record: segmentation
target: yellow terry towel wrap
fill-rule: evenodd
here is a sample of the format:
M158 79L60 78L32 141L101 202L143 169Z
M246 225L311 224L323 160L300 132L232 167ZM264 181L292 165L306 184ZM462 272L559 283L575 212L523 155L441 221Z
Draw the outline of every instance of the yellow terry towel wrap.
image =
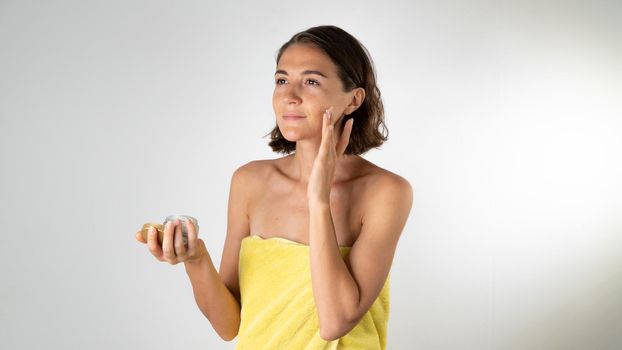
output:
M282 238L269 238L265 239L252 234L242 240L240 251L239 270L239 278L241 298L241 322L235 350L318 350L322 349L381 350L386 349L387 324L389 312L389 277L386 281L378 297L369 310L355 327L343 337L329 342L322 339L319 334L319 323L313 294L310 267L309 246ZM351 247L339 247L344 260L350 251Z

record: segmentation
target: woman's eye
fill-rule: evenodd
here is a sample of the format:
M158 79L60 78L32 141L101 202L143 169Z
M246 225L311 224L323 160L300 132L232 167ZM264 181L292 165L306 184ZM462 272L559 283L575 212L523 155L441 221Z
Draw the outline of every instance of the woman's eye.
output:
M316 80L312 79L307 79L306 82L307 85L318 86L319 84L320 83ZM288 82L286 81L288 80L281 78L277 78L275 81L276 85L282 85Z

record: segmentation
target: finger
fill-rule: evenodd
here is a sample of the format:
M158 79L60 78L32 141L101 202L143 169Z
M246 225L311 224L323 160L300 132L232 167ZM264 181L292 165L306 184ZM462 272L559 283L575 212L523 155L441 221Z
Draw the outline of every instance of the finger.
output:
M327 111L329 114L329 131L331 131L333 137L333 141L335 141L334 145L336 144L338 139L339 139L339 135L341 120L345 119L345 115L339 116L341 117L336 117L334 113L334 107L332 106L327 109ZM344 130L341 130L341 134L342 132Z
M330 116L329 121L330 121L330 125L335 126L339 118L335 118L334 115L334 106L330 106L327 110L329 112Z
M322 138L320 146L319 155L326 156L328 153L332 144L333 138L333 127L331 121L332 115L329 108L325 112L323 117Z
M196 251L198 233L192 221L190 220L187 225L188 232L188 236L187 238L188 242L188 246L187 255L191 257L195 255Z
M144 239L141 233L141 231L138 231L135 236L136 240L137 240L142 243L147 243Z
M181 224L176 227L176 228L174 236L174 243L175 253L179 262L185 260L186 256L186 248L183 239L183 234L182 230L183 226ZM187 222L186 225L187 227Z
M338 143L339 139L339 122L343 118L334 116L334 108L332 105L328 110L329 116L329 120L328 135L327 137L329 142L328 143L329 152L336 152L336 148L335 148Z
M160 245L158 241L157 232L155 228L151 227L150 227L148 232L147 239L147 245L149 250L158 260L163 261L163 253Z
M325 110L323 116L323 123L322 128L323 134L327 134L326 133L328 130L331 123L331 117L330 108L329 108Z
M337 147L337 153L339 156L343 155L343 154L349 143L349 141L353 125L353 120L352 118L347 121L346 122L343 128Z
M166 226L164 230L163 240L162 245L163 257L167 262L172 263L176 260L176 257L174 249L174 244L173 237L175 229L177 223L169 221Z

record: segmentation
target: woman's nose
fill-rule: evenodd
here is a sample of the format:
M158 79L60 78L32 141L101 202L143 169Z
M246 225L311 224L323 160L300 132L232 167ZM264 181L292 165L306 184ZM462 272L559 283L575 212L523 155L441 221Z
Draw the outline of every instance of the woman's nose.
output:
M300 95L296 88L297 87L290 86L284 90L283 99L285 103L289 104L293 104L300 103L301 101Z

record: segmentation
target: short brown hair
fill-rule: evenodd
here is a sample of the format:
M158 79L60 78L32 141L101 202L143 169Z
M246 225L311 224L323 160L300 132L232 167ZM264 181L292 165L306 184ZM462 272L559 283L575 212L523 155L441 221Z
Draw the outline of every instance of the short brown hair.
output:
M284 51L291 45L301 43L314 45L324 51L336 66L345 91L351 91L359 86L365 90L365 99L359 108L341 120L341 131L347 119L354 118L354 122L348 146L343 153L353 155L363 154L372 148L376 148L383 144L388 138L388 130L384 122L384 110L380 92L376 84L376 77L373 62L367 49L354 37L342 29L335 26L316 26L296 34L279 49L276 60L277 65ZM269 146L277 153L289 154L296 149L296 143L288 140L282 135L277 125L265 136L270 135L271 139Z

